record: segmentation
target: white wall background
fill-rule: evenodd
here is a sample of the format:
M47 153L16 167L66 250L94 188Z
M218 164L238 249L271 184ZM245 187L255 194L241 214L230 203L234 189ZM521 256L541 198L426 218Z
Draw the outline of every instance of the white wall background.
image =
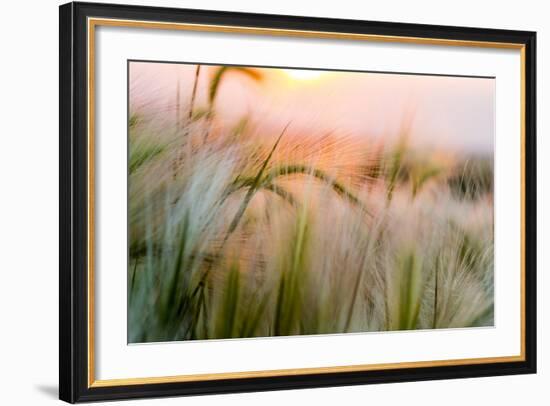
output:
M58 349L58 213L58 4L56 0L28 0L3 4L0 28L0 358L0 403L8 405L37 405L57 403ZM260 2L248 0L136 1L128 0L121 3L127 3L252 12L497 28L533 30L538 32L538 168L539 238L538 242L539 342L539 373L535 375L335 388L124 402L125 405L173 404L206 405L304 404L314 403L329 404L415 405L514 404L547 404L550 398L550 357L544 343L550 339L549 326L542 322L550 308L550 300L543 293L550 290L550 280L545 277L545 239L550 223L542 210L550 192L544 176L550 169L546 158L550 153L550 142L545 136L550 124L546 97L550 97L549 67L550 22L544 1L526 0L519 2L466 0L450 2L422 0L398 0L381 2L281 0Z

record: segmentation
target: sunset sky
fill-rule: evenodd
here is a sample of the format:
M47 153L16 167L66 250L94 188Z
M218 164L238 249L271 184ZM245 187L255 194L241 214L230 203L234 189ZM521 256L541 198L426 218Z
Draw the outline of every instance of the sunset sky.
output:
M257 68L263 78L259 83L237 72L228 72L222 83L216 101L218 118L229 124L248 114L267 128L291 121L294 129L321 134L328 131L372 139L395 139L406 120L410 122L410 141L412 146L486 155L492 154L494 146L495 79L350 72L318 71L268 68ZM179 83L181 106L187 105L191 95L196 66L184 64L131 62L129 67L131 100L135 105L152 104L160 110L167 111L175 108L177 88ZM206 105L208 84L216 66L203 66L198 84L196 106Z

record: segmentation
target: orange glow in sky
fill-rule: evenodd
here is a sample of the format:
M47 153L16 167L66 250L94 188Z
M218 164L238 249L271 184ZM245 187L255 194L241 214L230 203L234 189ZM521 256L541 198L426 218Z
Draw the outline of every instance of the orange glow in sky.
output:
M323 73L322 71L312 70L287 69L283 69L283 72L289 76L291 78L295 80L311 80L318 79Z
M216 98L216 112L218 121L231 125L246 117L254 122L258 131L266 133L291 121L295 131L311 134L323 134L335 132L367 139L393 141L401 134L403 120L410 115L410 145L450 151L464 151L472 153L492 153L494 146L495 122L495 79L382 73L253 67L262 80L256 80L231 70L224 76ZM196 65L147 62L133 62L130 66L130 89L132 102L137 106L156 106L159 111L174 112L179 94L181 106L186 106L190 100L196 76ZM204 65L197 83L195 109L207 108L211 80L219 66Z

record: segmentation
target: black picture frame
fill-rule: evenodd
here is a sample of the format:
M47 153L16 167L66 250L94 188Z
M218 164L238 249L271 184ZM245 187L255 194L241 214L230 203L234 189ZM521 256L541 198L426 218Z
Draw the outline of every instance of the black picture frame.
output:
M60 185L59 318L59 398L68 402L77 402L152 397L243 392L442 379L536 373L536 75L536 32L333 19L135 6L73 2L60 6L59 61L60 100L59 111L60 140L59 177ZM249 27L290 30L332 32L421 38L520 44L524 50L524 136L525 157L524 178L524 293L524 359L519 361L390 369L352 372L316 373L299 375L227 379L185 382L159 383L93 387L88 384L88 297L89 289L87 276L88 256L88 239L87 140L88 111L87 104L87 19L90 17Z

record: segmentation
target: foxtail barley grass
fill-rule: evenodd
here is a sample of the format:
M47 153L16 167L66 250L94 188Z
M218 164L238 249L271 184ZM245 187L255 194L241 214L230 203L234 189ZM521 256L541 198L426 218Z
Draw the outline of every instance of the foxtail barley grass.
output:
M216 126L216 98L222 82L233 72L258 81L263 77L254 69L221 67L211 70L206 107L197 106L197 80L207 69L197 66L187 115L178 114L177 123L155 119L155 113L131 108L129 120L129 186L128 339L131 343L162 341L464 327L493 325L493 240L492 161L482 158L458 159L449 168L433 162L429 154L418 154L408 146L406 128L397 144L375 145L332 134L319 135L293 132L292 124L280 127L271 134L257 134L248 116L233 126ZM334 158L334 151L351 151L346 157Z

